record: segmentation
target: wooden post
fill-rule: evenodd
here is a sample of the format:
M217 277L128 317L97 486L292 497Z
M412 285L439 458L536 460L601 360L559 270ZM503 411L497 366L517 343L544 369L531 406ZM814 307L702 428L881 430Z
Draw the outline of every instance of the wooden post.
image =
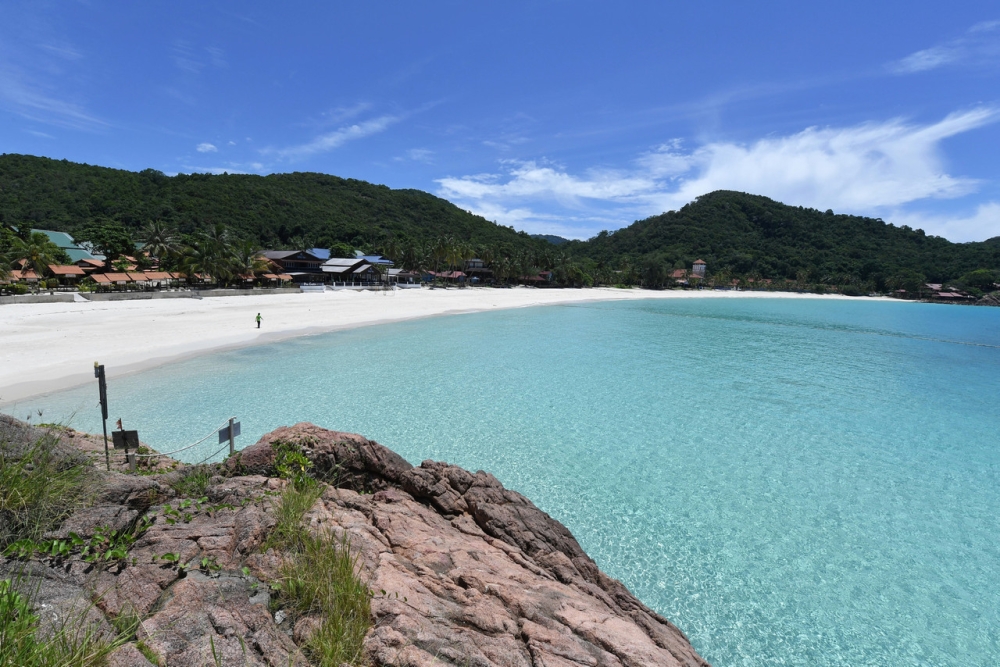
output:
M102 421L107 470L110 471L110 457L108 444L106 423L108 416L107 395L105 373L104 366L95 361L94 365L95 375L99 380L99 392L102 417Z
M234 424L235 418L231 417L229 420L229 453L231 457L235 451L234 442Z

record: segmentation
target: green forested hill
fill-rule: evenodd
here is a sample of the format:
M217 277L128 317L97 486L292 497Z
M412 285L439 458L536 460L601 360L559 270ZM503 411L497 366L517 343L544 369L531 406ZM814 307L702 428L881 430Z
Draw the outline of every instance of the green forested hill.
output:
M469 213L444 200L419 190L396 190L362 181L314 173L273 174L268 176L191 174L169 177L155 170L134 172L24 155L0 154L0 222L16 227L26 223L36 228L73 232L94 223L115 219L134 231L157 219L187 234L220 222L268 247L329 247L338 241L360 247L372 245L387 234L423 241L447 237L478 245L536 246L540 243L527 236Z
M699 257L707 263L709 273L727 272L736 275L756 274L764 278L799 280L811 283L846 284L865 282L879 283L891 276L914 271L935 282L954 279L976 269L1000 269L1000 237L977 243L956 244L939 237L927 236L923 231L890 225L879 219L839 214L785 205L762 196L729 191L717 191L703 196L679 210L644 219L613 233L603 233L587 242L575 242L567 248L574 256L611 264L627 256L635 263L687 267Z
M757 277L864 290L956 280L978 269L1000 272L1000 237L983 242L958 244L876 219L788 206L761 196L728 191L711 192L678 210L649 218L612 233L603 232L587 242L550 243L558 237L533 238L460 209L449 202L418 190L393 190L388 187L316 173L273 174L268 176L191 174L169 177L155 170L133 172L29 156L0 154L0 222L15 228L33 227L74 233L116 221L134 233L156 220L188 237L222 222L239 236L267 248L331 247L337 244L380 251L414 267L436 252L433 264L461 265L459 254L479 251L498 275L530 275L540 269L554 269L559 284L638 283L653 287L671 285L670 269L687 268L699 257L707 262L708 273L718 278Z

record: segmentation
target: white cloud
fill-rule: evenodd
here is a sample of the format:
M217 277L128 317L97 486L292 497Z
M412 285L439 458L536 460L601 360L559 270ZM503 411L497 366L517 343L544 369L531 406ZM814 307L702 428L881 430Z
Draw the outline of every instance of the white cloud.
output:
M891 67L897 73L912 73L934 69L942 65L958 60L961 56L961 50L953 47L940 46L918 51L900 60Z
M887 217L896 225L907 225L915 229L922 229L929 234L941 236L955 242L981 241L990 238L1000 236L1000 202L988 202L978 206L974 213L965 216L945 215L930 215L918 213L897 212Z
M411 160L430 163L434 152L428 149L418 148L407 150L406 153L406 157Z
M208 142L204 142L197 145L196 150L201 153L216 152L218 150L216 146Z
M332 150L348 142L376 134L383 131L400 120L397 116L383 115L363 122L342 127L332 132L321 135L307 143L280 149L263 149L263 153L276 155L281 158L303 158L318 153Z
M963 36L926 49L920 50L888 65L890 71L897 74L910 74L932 70L946 65L964 62L975 64L994 63L1000 60L1000 41L996 30L1000 27L1000 21L986 21L973 26Z
M559 219L588 227L601 219L618 219L611 229L635 219L675 209L707 192L724 189L760 194L793 205L877 215L919 200L957 198L976 190L977 180L948 174L939 150L942 140L996 121L997 109L979 108L949 115L939 122L918 126L898 119L843 128L809 128L786 137L770 137L748 144L715 141L686 152L676 140L637 158L633 168L626 170L593 169L576 176L560 166L532 161L503 163L503 173L438 179L440 195L498 221L534 231Z
M715 143L702 147L689 156L698 175L685 178L673 194L673 201L682 203L711 190L734 189L768 195L784 202L815 207L857 211L898 205L926 198L954 198L975 190L976 181L946 174L938 145L943 139L980 127L997 119L997 110L988 108L978 108L967 112L955 113L932 125L918 126L895 120L846 128L810 128L789 137L761 140L749 146L727 143Z

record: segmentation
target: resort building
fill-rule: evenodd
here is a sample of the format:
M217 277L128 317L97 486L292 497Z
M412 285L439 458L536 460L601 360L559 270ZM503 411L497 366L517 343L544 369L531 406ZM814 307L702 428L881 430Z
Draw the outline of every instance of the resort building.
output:
M76 243L70 235L66 233L39 229L33 229L30 231L45 234L53 244L57 246L69 256L72 263L76 263L82 259L103 260L103 256L94 254L86 247L80 244Z
M293 281L297 283L316 282L325 282L325 272L320 268L324 260L309 252L304 250L293 251L267 251L263 253L264 257L269 260L279 268L281 273L291 276Z
M704 278L706 274L706 263L702 260L698 258L693 264L692 272L693 276L700 278Z

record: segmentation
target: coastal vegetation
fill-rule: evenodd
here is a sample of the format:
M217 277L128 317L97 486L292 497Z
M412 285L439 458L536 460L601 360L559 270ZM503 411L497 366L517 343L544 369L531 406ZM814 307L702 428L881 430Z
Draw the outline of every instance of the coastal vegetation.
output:
M85 505L88 499L89 466L82 457L69 458L56 452L57 438L49 431L28 444L0 440L0 553L7 554L18 545L33 544L75 510ZM135 627L127 628L114 637L103 636L88 622L87 613L91 605L84 604L66 617L45 635L40 632L40 618L34 598L36 591L19 573L12 576L0 579L0 665L15 665L29 667L96 667L106 664L108 655L135 633Z
M706 286L831 291L854 295L902 290L918 297L930 282L978 296L993 291L1000 278L1000 237L977 243L956 243L878 219L784 205L762 196L726 191L708 193L685 206L582 241L518 232L469 213L433 195L315 173L299 173L258 176L240 174L167 176L154 170L132 172L28 156L0 155L0 271L30 264L44 277L48 260L59 260L59 249L31 233L32 227L68 232L108 258L108 268L158 268L190 275L206 274L222 285L267 270L260 250L328 248L333 256L352 255L356 250L385 256L408 271L462 271L468 259L480 258L496 283L540 282L567 287L602 285L637 286L658 289L682 284ZM706 263L704 276L691 273L698 259Z

